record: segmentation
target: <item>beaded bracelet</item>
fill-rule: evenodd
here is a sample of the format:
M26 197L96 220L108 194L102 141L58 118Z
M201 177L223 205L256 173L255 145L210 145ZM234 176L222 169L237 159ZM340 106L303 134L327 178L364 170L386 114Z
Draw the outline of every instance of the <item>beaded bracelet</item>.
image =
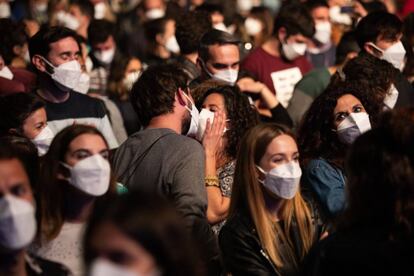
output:
M219 183L219 179L215 176L206 176L205 179L205 186L208 187L220 187Z

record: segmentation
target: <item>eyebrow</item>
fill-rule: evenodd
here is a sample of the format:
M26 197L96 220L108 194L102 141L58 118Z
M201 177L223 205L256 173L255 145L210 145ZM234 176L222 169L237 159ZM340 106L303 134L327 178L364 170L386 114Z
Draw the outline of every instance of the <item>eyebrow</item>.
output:
M214 63L212 64L214 68L215 67L230 67L240 64L240 61L237 61L237 62L230 64L231 65L220 63Z

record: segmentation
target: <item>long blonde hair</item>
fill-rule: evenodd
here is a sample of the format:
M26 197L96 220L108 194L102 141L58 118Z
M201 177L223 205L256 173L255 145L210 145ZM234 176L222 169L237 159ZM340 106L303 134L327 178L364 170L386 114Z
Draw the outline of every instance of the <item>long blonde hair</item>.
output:
M273 139L283 134L293 137L292 133L286 128L280 125L274 124L260 124L249 130L243 138L238 155L233 188L229 212L230 218L242 209L248 211L252 219L262 245L272 261L278 268L283 266L282 257L278 249L279 245L278 240L288 243L291 249L288 254L293 257L293 242L290 237L290 233L294 217L298 227L302 245L302 250L299 254L299 260L303 259L310 248L312 244L314 231L312 225L312 221L311 212L304 201L299 190L293 199L285 201L282 208L280 219L284 221L284 228L279 227L272 221L271 216L266 207L263 191L262 184L258 182L258 176L256 166L266 151L266 149ZM295 260L294 265L297 265L295 257L290 259Z

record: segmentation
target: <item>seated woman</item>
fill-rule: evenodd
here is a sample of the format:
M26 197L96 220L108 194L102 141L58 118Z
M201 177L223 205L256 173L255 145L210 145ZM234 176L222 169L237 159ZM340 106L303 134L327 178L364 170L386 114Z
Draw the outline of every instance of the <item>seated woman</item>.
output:
M53 131L48 127L46 111L44 102L34 94L24 93L18 93L12 94L0 98L0 118L5 118L0 121L0 136L11 135L17 135L29 138L37 147L39 155L45 155L54 136Z
M36 242L31 250L40 256L63 263L71 270L74 275L82 275L81 259L82 255L81 246L81 239L85 224L97 198L115 193L116 185L112 178L110 165L108 161L109 153L108 144L100 132L95 127L84 125L74 125L66 128L56 135L47 154L45 155L40 174L39 180L38 199L37 204L40 218L38 236Z
M117 275L155 275L176 276L205 275L201 268L200 262L197 251L186 233L184 223L171 205L162 198L135 192L119 197L98 201L91 216L90 221L86 229L84 243L84 258L86 270L90 276Z
M299 271L302 260L314 242L320 238L323 231L316 210L302 198L299 186L301 174L298 149L291 132L285 126L273 124L262 124L256 126L247 132L242 141L237 159L233 190L228 218L220 233L219 240L226 270L233 275L294 275Z
M141 125L130 101L130 94L132 86L139 78L143 71L143 65L140 60L134 57L121 57L118 62L112 63L108 79L108 94L110 98L117 106L121 114L126 131L129 136L141 129Z
M343 168L344 159L348 148L358 136L371 128L371 122L376 117L372 110L378 110L374 104L372 104L366 94L348 84L340 84L332 87L316 98L305 115L298 131L298 142L301 153L301 161L304 169L303 182L305 188L316 197L317 200L321 205L326 220L330 220L345 208L345 195L344 191L346 178Z
M55 275L57 276L70 275L69 271L60 264L43 259L28 253L27 248L34 238L36 233L35 202L33 188L36 177L36 164L38 160L36 149L34 145L26 138L17 137L14 139L8 139L1 138L0 157L0 275Z
M414 191L413 187L414 179L414 108L391 111L384 115L380 120L377 127L358 138L352 146L346 161L346 167L348 175L347 190L347 207L338 223L337 232L324 240L313 249L309 255L304 275L410 275L414 274L412 263L414 256L413 246L414 204Z
M246 96L240 92L236 86L232 86L220 84L210 86L200 98L197 105L202 107L200 115L199 133L198 138L202 141L205 152L206 164L205 172L208 201L207 217L210 223L213 224L213 230L217 235L221 228L227 215L229 206L236 160L236 156L240 141L246 131L257 124L259 120L258 114L254 107L251 106Z

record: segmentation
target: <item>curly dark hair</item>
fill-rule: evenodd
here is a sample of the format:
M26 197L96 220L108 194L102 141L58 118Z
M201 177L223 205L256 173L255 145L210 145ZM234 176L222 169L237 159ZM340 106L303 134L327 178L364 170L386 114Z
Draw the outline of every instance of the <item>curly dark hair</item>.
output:
M214 94L218 94L223 97L228 120L230 121L230 127L226 133L227 143L225 151L228 157L236 158L237 152L239 148L240 142L246 131L259 123L259 116L256 110L249 102L247 96L242 93L237 86L233 86L221 84L208 88L203 95L199 99L196 104L199 109L201 108L202 104L209 95Z
M367 53L363 53L351 60L344 66L343 71L345 75L345 81L347 82L354 83L355 87L363 87L366 92L371 94L372 101L375 101L380 109L383 109L383 105L384 99L388 92L392 83L394 83L398 70L388 62L377 58Z
M301 153L302 165L306 166L311 159L322 157L339 168L343 168L343 163L348 146L340 142L335 131L333 113L339 98L347 94L351 94L360 100L365 109L370 116L371 123L374 124L378 115L375 111L377 109L375 104L373 104L369 96L364 90L349 83L338 83L334 86L329 86L324 93L317 97L304 116L298 130L298 145Z

